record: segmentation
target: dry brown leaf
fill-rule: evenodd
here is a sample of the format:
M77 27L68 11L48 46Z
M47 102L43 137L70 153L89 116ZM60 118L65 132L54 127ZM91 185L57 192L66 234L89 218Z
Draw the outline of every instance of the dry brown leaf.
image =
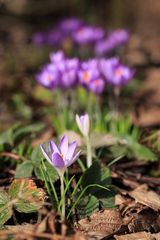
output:
M120 236L114 236L116 240L159 240L160 234L159 236L156 234L155 233L153 237L153 234L145 232L138 232L136 233L128 234Z
M153 211L152 209L147 208L138 213L133 214L132 220L128 223L128 226L129 232L139 232L144 231L151 232L149 231L159 232L160 230L160 218L157 212Z
M156 192L149 190L148 189L147 185L143 184L145 185L142 185L138 187L134 190L130 192L129 193L130 196L135 199L135 201L140 203L151 208L156 211L160 210L160 197Z
M160 240L160 233L155 233L157 234L152 234L152 235L154 238L154 240Z
M123 223L120 212L118 209L106 209L104 210L93 214L88 218L83 219L79 221L79 224L78 229L84 233L87 237L87 239L102 239L102 238L110 235L119 230L123 224Z
M34 231L35 229L35 225L31 224L21 224L23 225L18 225L14 226L10 225L6 225L6 228L11 231L15 233L18 232L23 231L21 230L26 231Z

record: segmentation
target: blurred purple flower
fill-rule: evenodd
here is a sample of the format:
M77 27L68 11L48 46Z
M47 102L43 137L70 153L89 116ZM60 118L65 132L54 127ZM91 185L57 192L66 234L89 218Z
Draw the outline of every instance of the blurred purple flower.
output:
M110 35L110 39L111 38L113 39L113 43L114 41L116 46L116 44L118 45L126 43L128 41L130 36L129 32L125 29L116 29L118 30L114 30Z
M105 83L101 76L101 74L99 70L99 66L98 61L97 59L94 59L84 62L81 64L81 68L78 72L79 79L79 83L85 88L95 93L95 94L99 94L103 92L105 85Z
M65 57L63 51L56 51L58 52L54 52L50 53L49 58L50 56L50 61L53 63L58 64L65 60Z
M96 27L84 25L82 26L78 29L78 30L74 32L72 36L74 41L79 44L81 45L82 44L93 43L98 40L102 39L104 35L104 33L103 29L99 27Z
M79 18L71 17L73 18L69 18L61 20L58 24L58 27L59 31L60 31L65 34L70 34L74 32L76 30L81 26L82 26L83 23L82 20L78 19Z
M60 45L63 41L64 36L63 35L59 30L58 28L54 28L47 32L46 34L46 39L45 43L52 46L60 46Z
M45 43L46 38L45 34L41 32L36 32L38 33L33 34L32 38L32 42L36 45L41 45Z
M36 78L37 82L41 84L44 87L48 89L52 90L56 88L58 83L57 81L59 77L59 75L58 71L55 67L50 64L49 64L42 68L42 69L36 76Z
M103 55L107 53L115 48L120 46L128 41L129 37L129 32L127 30L123 29L119 29L110 33L108 36L101 40L97 41L95 47L95 51L96 55L102 56Z
M79 66L79 60L76 58L72 58L74 59L66 59L66 61L64 63L64 69L61 70L61 87L64 88L70 88L76 86L78 82L78 78L77 74Z
M120 63L119 59L117 58L113 58L106 60L104 59L100 60L100 66L102 73L106 80L106 81L115 86L120 86L125 84L130 80L132 79L134 74L134 70Z
M47 153L46 149L41 144L40 147L42 152L47 161L55 168L60 176L62 176L66 169L68 167L74 163L77 159L80 154L80 152L79 150L77 154L76 151L78 145L76 141L72 142L69 147L68 143L68 139L67 136L63 136L60 141L59 145L58 146L53 142L55 141L50 141L49 146L49 153Z
M90 80L89 86L89 90L96 94L101 94L104 90L105 85L105 81L101 78L96 78L98 79L95 79L91 81Z
M71 59L65 58L64 53L61 51L59 51L54 53L50 53L50 57L51 63L47 65L46 66L37 76L37 81L43 85L43 86L48 88L51 89L53 85L51 84L55 83L57 84L53 86L56 86L62 89L69 88L76 86L78 82L78 77L77 73L79 68L79 62L78 58L73 58Z

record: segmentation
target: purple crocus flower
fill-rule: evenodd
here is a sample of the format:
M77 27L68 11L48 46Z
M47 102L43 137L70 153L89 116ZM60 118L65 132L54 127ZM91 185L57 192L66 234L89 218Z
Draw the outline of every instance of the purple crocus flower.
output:
M50 60L53 64L54 63L58 64L65 60L65 57L63 51L56 51L58 52L54 52L50 53Z
M90 59L92 60L85 61L81 63L81 67L79 71L78 72L79 81L81 85L87 89L88 89L89 85L89 82L94 79L99 77L98 63L97 59Z
M120 86L125 84L130 80L132 79L134 74L134 70L122 64L118 58L112 58L107 60L103 59L100 61L100 65L102 73L106 80L106 81L115 86Z
M101 76L101 74L99 70L99 66L98 61L97 59L94 59L84 62L81 64L81 68L78 72L79 79L79 83L85 88L95 93L95 94L99 94L103 92L105 85L105 83Z
M77 72L79 68L79 62L78 58L74 58L70 59L65 58L64 54L62 51L58 51L58 52L50 54L50 59L52 63L53 66L55 66L59 73L58 84L61 89L70 88L76 86L77 82L78 84L78 79Z
M90 131L90 122L89 115L86 113L80 116L77 114L76 115L76 121L79 128L79 129L83 135L84 136L88 136Z
M46 37L44 33L40 32L35 32L37 33L33 34L32 38L32 42L36 45L41 45L45 43Z
M113 31L106 37L96 42L95 47L95 51L96 55L102 56L103 55L120 46L128 41L129 37L130 36L128 31L124 29L119 29L114 31Z
M76 150L78 145L76 141L72 142L69 147L68 143L68 139L67 136L63 136L60 141L59 145L58 146L53 142L55 141L50 141L49 146L49 153L47 153L46 149L41 144L40 147L42 152L47 161L55 168L60 176L62 176L67 168L75 162L80 154L80 152L79 150L76 154Z
M64 63L64 68L65 69L61 70L61 84L62 88L70 88L76 86L78 82L78 79L77 72L79 68L79 60L76 58L72 58L74 59L67 59Z
M116 47L116 45L120 45L126 43L129 39L130 34L129 33L126 29L116 29L118 30L114 30L110 35L110 39L111 38L115 45Z
M36 80L44 87L48 89L52 90L57 87L58 82L57 81L58 77L59 79L59 74L56 68L50 64L49 64L42 68L42 69L36 76Z
M49 45L54 46L58 47L57 46L61 45L61 44L63 41L64 36L63 35L59 30L58 28L54 28L52 29L47 33L46 34L46 43Z
M103 29L99 27L95 27L83 25L83 26L78 29L78 30L74 32L72 38L73 36L73 40L77 43L81 45L82 44L93 43L98 40L103 38L104 34L104 33Z
M58 27L59 31L65 34L70 34L74 32L76 30L83 24L82 20L81 20L77 18L74 17L70 18L64 19L59 22Z
M98 95L99 94L101 94L104 90L105 85L105 81L101 78L96 78L98 79L95 79L91 81L90 80L89 86L89 90Z

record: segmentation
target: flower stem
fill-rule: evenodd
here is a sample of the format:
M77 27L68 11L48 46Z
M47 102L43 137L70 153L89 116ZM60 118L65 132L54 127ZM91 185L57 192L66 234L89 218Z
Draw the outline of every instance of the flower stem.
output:
M87 152L87 167L89 168L92 164L92 154L91 143L89 135L87 136L86 137Z
M64 181L63 180L64 174L60 175L61 189L61 195L62 203L61 218L61 219L62 224L65 220L65 204L64 189Z
M115 87L114 89L115 103L115 115L117 119L119 115L119 103L120 91L120 87Z

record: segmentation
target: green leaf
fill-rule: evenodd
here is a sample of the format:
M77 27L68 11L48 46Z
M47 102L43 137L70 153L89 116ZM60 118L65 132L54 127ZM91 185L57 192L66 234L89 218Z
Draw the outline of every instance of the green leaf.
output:
M88 186L90 185L97 184L103 187L108 187L111 183L110 171L108 167L106 167L102 172L100 162L96 161L94 161L91 167L87 169L82 178L81 186L83 190L84 189ZM101 191L106 193L106 189L105 188L100 189L98 186L93 187L95 188L88 188L85 193L85 195L91 194L95 196L97 196L96 193L97 192Z
M127 145L116 145L112 146L109 148L111 152L113 157L116 158L123 155L124 156L126 156L128 152L128 148Z
M77 206L77 212L80 218L84 218L91 215L93 213L99 210L99 203L98 199L94 196L92 195L88 195L90 196L87 196L81 199L78 205Z
M99 196L99 200L101 208L114 208L115 206L115 193L111 191L112 192L108 192L107 195L106 194L103 198L102 195L100 198Z
M31 177L32 175L33 168L33 164L31 160L27 160L22 163L23 164L18 165L17 170L16 168L15 178L24 178Z
M117 156L123 155L127 156L129 158L134 158L132 157L139 159L137 160L155 161L157 160L157 157L150 149L139 143L138 142L133 136L128 135L124 137L122 138L124 139L120 138L119 140L121 144L117 145L117 144L113 146L110 147L110 150L114 157L119 157Z
M41 161L43 157L42 153L39 146L35 147L31 155L31 160L33 164L34 168L33 170L35 174L39 179L44 180L42 171L41 170ZM54 167L45 160L44 163L44 165L45 169L43 169L46 173L46 177L47 181L51 181L49 180L51 179L53 183L60 178L59 177L59 176L57 172Z
M157 160L157 156L148 148L138 143L134 143L134 145L132 149L134 155L140 160L155 161Z
M13 137L12 132L13 134L12 130L14 129L11 128L9 129L8 130L1 133L0 136L0 145L6 143L8 143L12 145L13 143Z
M110 170L107 166L103 171L103 172L101 176L101 185L106 186L111 184L111 177Z
M156 161L157 159L156 155L148 148L139 143L133 139L129 136L126 137L128 148L128 156L130 153L130 155L135 157L139 159L139 160Z
M106 191L102 189L98 189L100 190L98 191L94 194L97 198L99 201L100 208L111 208L115 207L115 194L116 192L113 186L109 186L111 191Z
M0 190L0 225L2 225L11 218L12 214L12 205L9 204L10 200L10 198L8 194L3 190Z
M12 183L9 189L9 196L13 199L15 200L14 207L17 211L27 213L35 212L36 211L43 206L45 195L43 189L37 188L37 187L34 182L30 179L15 179Z
M20 126L15 130L13 135L14 139L14 141L19 141L25 137L29 135L33 135L31 134L36 133L38 132L44 128L44 124L40 123L36 124L32 124L27 126Z
M100 184L101 182L101 167L100 162L96 161L94 161L91 167L86 170L82 178L82 180L81 184L83 189L89 185L92 184ZM89 189L86 191L91 193L95 190L93 189Z
M36 146L33 150L31 156L31 160L34 166L37 167L40 165L42 157L42 153L39 146Z
M53 183L59 179L59 176L57 172L54 167L45 160L44 162L45 166L45 169L43 169L46 173L46 179L49 183L50 179ZM42 171L41 170L40 165L34 168L35 175L39 178L39 179L44 180L43 177Z

